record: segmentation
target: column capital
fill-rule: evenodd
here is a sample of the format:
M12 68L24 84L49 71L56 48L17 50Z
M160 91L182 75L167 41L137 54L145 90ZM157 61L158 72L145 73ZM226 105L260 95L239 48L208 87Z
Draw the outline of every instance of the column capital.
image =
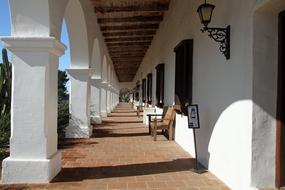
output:
M66 46L53 37L17 37L14 36L10 37L3 37L0 39L4 42L4 46L12 52L48 52L57 56L59 56L63 55L66 49Z
M106 81L102 81L101 83L101 87L102 87L106 90L108 90L109 83Z
M86 76L90 77L94 74L95 70L91 68L72 68L70 69L66 69L66 73L67 71L68 75L75 76Z
M91 77L91 84L95 85L97 87L101 87L102 79L100 78Z

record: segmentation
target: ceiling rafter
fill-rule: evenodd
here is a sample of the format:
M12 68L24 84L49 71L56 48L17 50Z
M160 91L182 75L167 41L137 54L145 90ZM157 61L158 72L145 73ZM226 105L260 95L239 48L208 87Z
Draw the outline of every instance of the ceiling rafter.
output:
M111 30L116 31L129 30L144 29L142 30L149 29L157 29L159 28L159 24L135 24L129 25L129 24L127 25L122 25L114 26L116 25L108 26L101 26L101 31L113 31Z
M122 31L118 32L108 31L104 31L103 34L104 37L115 37L132 36L142 36L153 35L151 36L155 35L156 31L157 30L134 30L132 31Z
M130 41L150 41L154 38L152 37L148 37L150 36L144 37L145 36L141 37L127 37L113 38L109 38L105 39L105 42L115 42Z
M96 0L94 9L95 13L100 13L102 14L116 12L126 12L141 11L139 12L146 11L167 11L169 7L169 4L167 3L155 2L149 1L149 3L140 4L136 5L132 5L128 4L122 6L118 5L116 6L112 6L96 5Z
M102 33L115 69L118 76L119 81L124 82L132 81L156 33L159 28L159 24L163 21L164 13L168 10L169 6L170 0L91 0L94 6L94 10L97 16L100 27Z
M163 16L129 16L131 17L127 17L113 18L114 17L108 18L98 18L98 22L99 24L114 23L119 23L136 22L161 22L163 20Z

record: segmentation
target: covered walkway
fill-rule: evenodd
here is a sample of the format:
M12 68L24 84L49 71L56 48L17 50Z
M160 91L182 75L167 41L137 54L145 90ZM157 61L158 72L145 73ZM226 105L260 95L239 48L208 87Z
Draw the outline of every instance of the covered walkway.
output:
M67 139L59 143L63 158L63 169L55 179L50 184L36 185L1 185L0 189L75 189L86 190L91 189L93 190L130 189L193 190L223 190L229 189L210 173L197 174L191 171L194 166L194 161L189 154L173 141L169 141L162 135L158 135L158 141L154 142L152 138L148 135L148 128L143 125L142 118L138 118L132 109L130 104L125 104L121 103L109 116L103 120L103 124L94 127L94 136L89 139Z

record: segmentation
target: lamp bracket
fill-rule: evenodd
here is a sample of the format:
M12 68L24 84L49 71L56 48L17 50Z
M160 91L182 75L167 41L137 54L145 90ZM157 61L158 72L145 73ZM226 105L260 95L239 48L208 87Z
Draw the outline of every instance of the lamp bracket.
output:
M222 53L223 53L227 60L230 59L230 26L225 27L227 28L221 28L205 27L202 29L201 30L203 33L207 31L209 34L208 36L214 40L215 41L219 43L220 43L220 48L219 48Z

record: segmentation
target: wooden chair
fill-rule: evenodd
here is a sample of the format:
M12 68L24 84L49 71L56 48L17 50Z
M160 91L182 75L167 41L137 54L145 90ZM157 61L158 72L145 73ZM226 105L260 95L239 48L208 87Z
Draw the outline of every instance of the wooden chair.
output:
M154 141L158 140L157 139L157 130L167 130L168 132L169 140L172 140L173 138L173 126L175 118L176 113L174 109L175 108L169 107L168 108L165 114L162 119L159 119L155 118L154 120L150 121L151 134L154 138ZM153 114L152 116L159 116L154 114Z

